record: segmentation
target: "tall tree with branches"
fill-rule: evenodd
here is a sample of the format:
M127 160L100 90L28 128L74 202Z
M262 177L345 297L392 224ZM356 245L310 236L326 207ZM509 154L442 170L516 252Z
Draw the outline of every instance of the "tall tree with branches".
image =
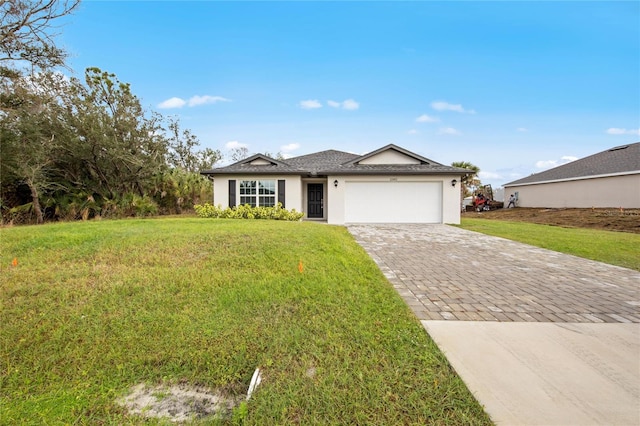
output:
M0 90L0 130L2 155L0 159L0 187L5 187L7 178L28 185L31 195L31 206L38 223L43 223L43 214L40 199L41 191L50 184L47 177L53 159L52 154L58 129L52 108L56 108L61 79L49 71L59 66L64 66L67 53L55 45L55 21L73 12L81 0L1 0L0 5Z
M54 21L72 13L80 5L80 0L3 0L0 4L0 64L25 62L39 69L47 69L64 65L68 53L57 47L54 40L56 27Z
M67 84L60 74L47 72L36 74L29 78L19 78L13 81L12 90L13 98L5 98L5 102L18 102L18 107L5 109L0 116L0 149L2 153L0 160L0 181L12 180L28 187L31 197L31 208L38 224L44 221L40 197L44 191L55 186L51 178L52 170L55 159L55 149L64 131L63 126L59 119L59 106L57 98Z

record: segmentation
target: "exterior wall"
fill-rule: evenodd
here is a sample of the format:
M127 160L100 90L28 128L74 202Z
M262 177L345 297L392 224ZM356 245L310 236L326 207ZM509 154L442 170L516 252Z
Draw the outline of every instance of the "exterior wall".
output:
M416 159L401 153L394 150L389 149L359 162L361 164L420 164L420 161Z
M603 208L613 207L634 208L640 208L640 174L609 177L604 177L587 179L515 186L505 186L505 198L518 191L518 207L563 208L588 208L592 207Z
M460 224L460 185L458 182L454 188L451 184L452 179L456 179L459 183L461 176L448 175L444 176L395 176L391 175L387 176L339 176L336 175L327 177L327 195L328 203L325 203L325 213L329 224L345 224L345 193L346 183L350 181L367 182L394 181L403 182L441 182L442 186L442 219L443 223L456 224ZM338 187L334 186L334 180L338 180ZM397 208L405 208L402 205Z
M288 210L296 209L298 212L303 211L302 196L302 188L301 177L296 175L292 176L262 175L226 175L224 176L214 176L214 190L213 205L223 208L229 207L228 200L229 202L228 190L229 180L236 180L236 193L239 202L239 182L243 180L285 180L285 208Z

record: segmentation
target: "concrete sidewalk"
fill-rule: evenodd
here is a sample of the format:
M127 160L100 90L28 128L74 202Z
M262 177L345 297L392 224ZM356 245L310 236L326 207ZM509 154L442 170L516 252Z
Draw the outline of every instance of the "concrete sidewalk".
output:
M455 321L421 321L425 328L496 424L504 425L640 425L640 324L595 324L467 322Z
M415 314L494 421L500 425L640 425L640 272L538 248L445 225L353 225L348 228L356 240L369 254Z

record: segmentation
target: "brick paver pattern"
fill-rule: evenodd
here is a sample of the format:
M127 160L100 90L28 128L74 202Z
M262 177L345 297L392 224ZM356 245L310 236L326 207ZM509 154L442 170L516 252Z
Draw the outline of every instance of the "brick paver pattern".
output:
M440 320L593 323L640 323L640 272L576 257L446 225L352 225L347 227L359 244L365 249L420 320Z

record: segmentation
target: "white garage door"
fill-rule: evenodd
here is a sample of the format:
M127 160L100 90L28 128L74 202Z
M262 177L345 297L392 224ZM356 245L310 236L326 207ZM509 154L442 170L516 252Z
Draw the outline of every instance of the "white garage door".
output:
M395 181L373 182L353 182L346 182L345 197L345 223L442 223L442 182L399 182Z

